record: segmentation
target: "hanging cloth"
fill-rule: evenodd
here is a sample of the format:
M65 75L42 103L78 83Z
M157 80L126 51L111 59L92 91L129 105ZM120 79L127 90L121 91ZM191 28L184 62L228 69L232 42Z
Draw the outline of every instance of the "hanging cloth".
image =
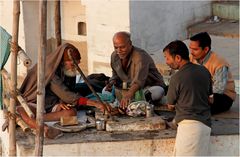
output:
M11 40L11 36L5 29L0 26L0 36L1 34L0 43L0 70L2 70L8 59L10 54L10 46L9 41ZM3 109L3 105L2 101L3 97L2 93L3 89L2 84L2 76L0 72L0 108Z

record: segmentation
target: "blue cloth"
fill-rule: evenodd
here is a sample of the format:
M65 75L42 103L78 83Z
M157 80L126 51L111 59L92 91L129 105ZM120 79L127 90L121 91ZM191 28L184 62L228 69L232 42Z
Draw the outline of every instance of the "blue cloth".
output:
M9 57L10 51L10 46L9 42L11 38L11 35L4 29L0 26L0 36L1 34L0 43L0 70L2 70L7 61ZM0 72L0 94L1 92L0 97L0 108L3 109L2 96L3 87L2 86L2 77Z
M113 102L115 99L115 97L111 94L107 94L97 93L101 100L109 103ZM93 94L89 94L91 95L86 96L86 98L93 100L97 100L96 96Z

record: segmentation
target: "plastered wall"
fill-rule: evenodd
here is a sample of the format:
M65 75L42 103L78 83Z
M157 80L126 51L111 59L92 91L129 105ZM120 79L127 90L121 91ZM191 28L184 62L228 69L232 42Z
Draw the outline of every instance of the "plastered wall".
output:
M211 1L149 1L145 0L141 1L131 0L78 0L74 1L70 0L61 1L62 39L74 43L78 48L79 46L82 56L82 65L86 74L103 72L108 75L111 76L110 60L110 56L113 50L112 39L113 34L118 31L130 31L132 35L133 44L144 49L154 58L155 62L164 62L162 51L163 47L172 40L179 39L183 40L187 38L187 27L193 24L204 20L211 16ZM38 22L38 1L21 1L21 12L19 36L19 42L26 51L35 64L37 60L38 34L39 25ZM48 40L48 52L54 51L55 47L53 42L55 37L54 24L54 1L48 1L48 30L47 34ZM12 27L11 23L12 15L12 10L7 8L12 8L12 1L0 1L1 12L0 10L1 24L11 32ZM86 35L78 35L78 22L86 22Z
M187 27L191 25L204 20L211 16L211 1L130 1L130 28L132 35L133 43L137 46L144 48L148 53L153 55L156 62L163 62L164 60L162 53L162 49L170 42L177 39L183 40L187 38Z
M89 73L103 72L108 75L111 76L110 60L110 56L113 50L112 39L113 34L118 31L130 31L129 6L129 1L127 0L83 0L82 3L86 8L87 33L88 58L88 65Z
M132 39L134 44L146 50L154 58L155 62L162 62L164 61L162 53L163 46L172 40L179 39L183 40L187 38L187 27L194 23L202 21L211 16L211 1L150 1L144 0L140 1L132 0L100 0L102 1L94 0L83 0L83 4L86 8L86 13L87 29L88 33L87 37L88 45L88 50L89 72L99 72L103 71L111 76L111 69L109 65L111 52L113 51L112 41L112 37L115 32L124 30L125 31L130 31L132 35Z

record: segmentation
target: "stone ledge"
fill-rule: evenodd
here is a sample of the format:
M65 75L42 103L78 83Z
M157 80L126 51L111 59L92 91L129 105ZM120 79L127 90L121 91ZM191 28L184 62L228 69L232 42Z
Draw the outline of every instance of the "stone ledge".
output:
M209 23L208 21L204 21L200 23L198 23L188 27L187 29L188 31L188 37L189 37L197 33L202 32L207 32L211 35L220 36L230 38L239 38L239 20L237 21L230 20L226 20L222 19L220 22L214 23Z
M230 1L226 2L214 2L212 5L213 15L219 16L221 18L237 20L239 20L239 2L237 1L228 2Z
M171 156L173 151L175 141L175 137L161 138L157 138L158 135L163 133L167 131L155 132L148 132L116 133L112 133L111 137L119 140L105 141L95 141L75 142L71 141L75 138L85 138L76 134L71 138L67 137L61 139L62 143L59 141L60 139L56 140L53 144L46 140L45 139L43 155L60 156L78 156L82 155L86 156L103 156L107 155L114 156L118 156L122 155L127 156L131 155L138 156ZM219 156L239 156L239 135L224 135L220 136L211 136L210 155ZM34 155L34 142L30 142L23 144L17 141L18 156L30 156ZM96 136L103 136L100 138L106 138L106 134L103 132L95 132L93 133L98 135ZM138 139L131 138L136 135L140 138ZM123 140L123 138L128 138L128 140ZM150 135L153 138L149 138ZM87 138L89 138L86 133ZM55 143L57 141L60 143Z
M142 131L146 130L150 131L157 130L162 130L166 129L166 125L164 120L159 116L156 116L147 118L142 117L138 117L134 118L130 117L124 118L119 118L114 121L108 121L106 124L106 130L109 131Z

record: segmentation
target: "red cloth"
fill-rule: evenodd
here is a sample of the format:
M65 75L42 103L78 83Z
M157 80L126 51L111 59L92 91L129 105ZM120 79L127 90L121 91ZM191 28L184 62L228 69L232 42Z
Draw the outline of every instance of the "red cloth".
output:
M87 98L83 97L82 97L78 99L78 104L79 106L84 105L86 105L88 100Z

